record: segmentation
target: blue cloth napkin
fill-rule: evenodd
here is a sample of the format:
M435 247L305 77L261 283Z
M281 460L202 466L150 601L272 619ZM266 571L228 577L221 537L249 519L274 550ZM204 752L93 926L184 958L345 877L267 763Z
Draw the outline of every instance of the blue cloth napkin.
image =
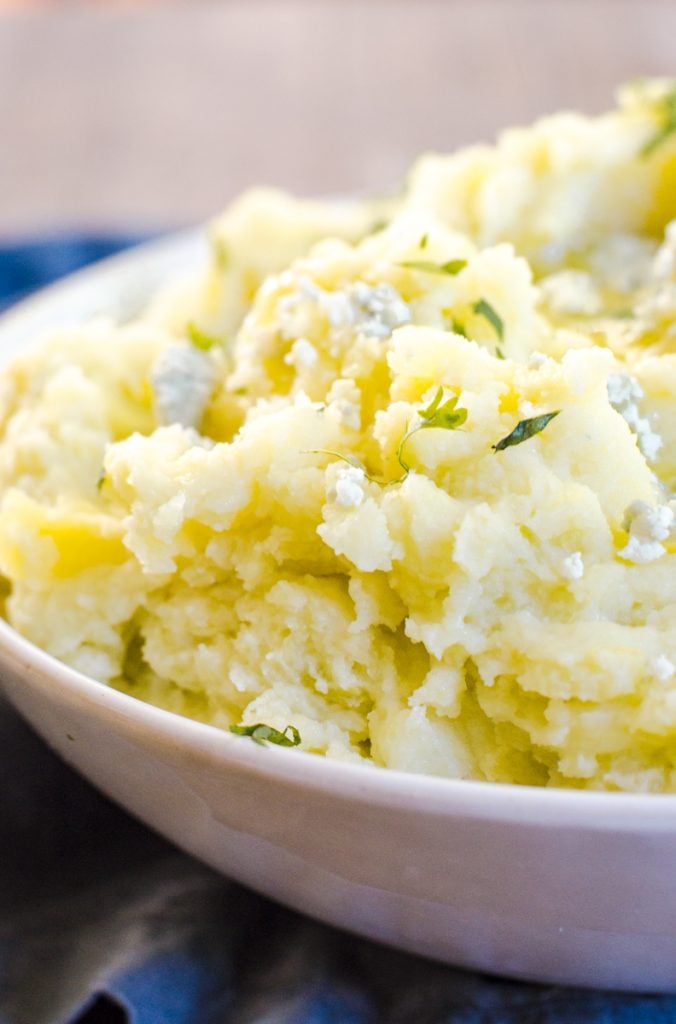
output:
M625 995L522 984L444 967L345 935L282 908L224 879L177 851L116 808L56 759L4 703L0 707L0 1024L558 1024L676 1024L676 997ZM69 236L0 248L0 304L5 304L53 278L130 243L134 239Z

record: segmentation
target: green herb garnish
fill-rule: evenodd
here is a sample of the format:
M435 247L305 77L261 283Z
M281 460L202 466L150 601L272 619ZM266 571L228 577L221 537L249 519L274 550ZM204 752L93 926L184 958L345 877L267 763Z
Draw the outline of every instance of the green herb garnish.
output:
M193 321L189 321L186 326L186 332L192 345L201 350L206 351L220 344L220 340L217 336L209 334L202 329Z
M494 451L501 451L509 447L517 445L529 439L544 430L547 425L560 413L560 409L543 415L520 421L512 431L512 432L492 447Z
M302 454L323 454L335 457L345 462L354 467L364 471L364 468L356 457L351 455L346 455L336 451L328 449L310 449L301 451Z
M454 429L465 422L467 417L467 409L456 409L458 397L453 395L441 405L444 390L443 386L439 386L434 398L426 408L419 410L418 414L422 421L421 427L426 428L430 427L448 429Z
M370 475L359 460L355 456L328 449L311 449L303 452L309 454L323 454L337 458L362 471L368 481L383 487L395 485L404 482L410 471L410 467L403 458L403 450L409 439L420 430L433 428L451 430L460 427L467 419L467 409L457 407L458 397L453 395L443 402L444 388L440 385L428 407L418 410L418 421L404 433L397 450L397 459L404 472L403 475L393 480L384 481Z
M404 268L437 274L444 274L452 276L456 275L467 266L467 260L461 259L456 259L441 263L436 263L431 261L419 260L402 261L398 265Z
M298 746L301 742L300 733L294 725L287 725L282 732L270 726L262 723L258 723L250 726L234 725L229 727L230 731L235 734L252 738L257 744L262 744L266 741L281 746L292 747Z
M662 125L654 135L645 144L641 150L640 155L645 158L653 154L672 134L676 132L676 90L663 97L661 102L662 110Z
M504 323L492 305L482 298L473 305L473 310L476 314L484 317L491 325L494 329L501 342L504 338Z
M463 408L457 408L458 397L453 395L442 403L444 391L443 386L439 386L434 398L427 407L418 411L419 420L406 431L399 444L397 452L397 458L406 476L410 471L410 466L403 460L403 449L408 440L421 429L437 428L449 430L455 430L467 420L467 410Z
M452 332L461 336L467 339L467 334L463 324L459 321L455 319L452 320L451 328Z
M419 242L419 248L422 250L426 249L428 241L428 233L424 233Z
M101 491L101 490L105 483L107 478L105 470L106 469L102 469L96 483L96 487L97 491Z
M216 268L219 272L225 272L228 268L230 261L230 253L226 242L216 234L212 233L210 239L214 261Z
M334 450L326 449L311 449L309 450L303 450L301 454L322 454L334 457L363 472L365 477L369 482L378 484L385 487L386 482L378 479L370 474L356 456L349 454L344 454Z
M505 360L505 356L503 351L501 347L500 346L496 346L495 354L497 359L501 360Z

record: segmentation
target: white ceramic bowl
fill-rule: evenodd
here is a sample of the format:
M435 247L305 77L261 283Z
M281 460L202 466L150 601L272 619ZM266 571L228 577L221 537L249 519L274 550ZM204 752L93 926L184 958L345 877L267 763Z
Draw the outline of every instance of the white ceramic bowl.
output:
M266 747L149 706L76 673L40 651L0 621L0 678L8 699L63 758L139 818L208 864L258 891L320 919L402 948L455 964L528 979L624 989L676 991L676 796L600 794L438 779L334 762L293 750ZM0 359L5 360L45 325L77 320L97 312L124 313L134 308L164 276L190 266L200 253L199 236L192 234L148 246L80 273L32 298L0 320Z

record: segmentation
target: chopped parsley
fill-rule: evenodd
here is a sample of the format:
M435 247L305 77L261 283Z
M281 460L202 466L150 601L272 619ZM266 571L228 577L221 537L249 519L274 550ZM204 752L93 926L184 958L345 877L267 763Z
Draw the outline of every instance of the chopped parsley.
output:
M367 472L364 466L356 456L349 454L344 454L334 450L328 449L311 449L303 451L303 454L322 454L334 457L345 462L351 466L360 470L363 472L367 480L376 483L381 483Z
M250 726L238 725L229 726L231 732L237 735L251 737L257 744L264 744L266 741L280 746L293 747L298 746L302 741L297 727L288 724L282 732L261 722Z
M451 328L452 332L461 336L467 339L467 334L464 326L461 322L456 319L452 320Z
M398 265L404 268L416 270L429 273L440 274L444 274L452 276L456 275L467 266L467 260L461 259L453 259L443 263L439 263L423 260L413 260L400 262Z
M97 491L101 491L101 490L105 483L107 478L106 473L104 468L102 468L99 476L96 483L96 487Z
M439 386L434 398L427 407L418 411L418 421L406 431L399 444L397 452L397 458L406 476L410 471L410 467L403 458L403 449L408 440L420 430L434 428L453 430L464 424L467 418L467 410L463 408L457 408L458 397L453 395L442 403L444 392L443 386Z
M212 233L210 238L212 251L216 268L220 272L225 272L228 268L230 261L230 253L226 242L221 237L214 233Z
M672 134L676 133L676 89L663 98L660 104L661 110L661 125L654 135L645 143L641 150L640 155L645 158L651 156Z
M386 219L379 219L374 221L370 228L369 233L372 234L379 233L388 227L390 221Z
M422 250L426 249L428 241L428 233L424 233L419 242L419 248Z
M456 409L458 397L454 395L441 405L444 391L443 386L439 386L434 398L426 408L418 411L419 416L423 422L421 427L430 428L454 429L464 423L467 417L467 409Z
M504 338L504 324L501 318L492 305L482 298L473 305L473 310L475 314L482 316L489 322L495 331L501 342Z
M201 350L206 351L220 344L220 339L216 336L208 333L201 329L194 321L189 321L186 326L186 333L192 345Z
M544 430L547 425L560 413L560 409L555 411L520 421L512 431L512 432L492 447L494 451L501 451L509 447L517 445L529 439Z
M457 407L458 397L453 394L443 402L444 387L440 385L434 397L427 407L418 410L418 420L403 435L397 449L397 459L403 471L403 475L392 480L384 481L370 475L359 460L355 456L328 449L311 449L306 451L307 454L323 454L337 458L362 471L368 481L386 487L402 483L410 472L410 467L403 458L403 450L409 439L420 430L433 428L451 430L456 429L465 423L468 414L466 409Z

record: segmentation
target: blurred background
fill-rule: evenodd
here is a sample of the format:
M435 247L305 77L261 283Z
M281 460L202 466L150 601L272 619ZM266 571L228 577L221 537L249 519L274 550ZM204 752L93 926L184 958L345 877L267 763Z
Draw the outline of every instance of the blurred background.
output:
M317 0L232 0L153 4L4 3L0 0L0 238L6 240L63 229L146 231L188 224L208 217L248 184L269 183L312 194L383 190L397 182L416 153L491 138L498 128L565 106L596 113L611 104L616 84L638 74L667 74L676 72L676 3L671 0Z

